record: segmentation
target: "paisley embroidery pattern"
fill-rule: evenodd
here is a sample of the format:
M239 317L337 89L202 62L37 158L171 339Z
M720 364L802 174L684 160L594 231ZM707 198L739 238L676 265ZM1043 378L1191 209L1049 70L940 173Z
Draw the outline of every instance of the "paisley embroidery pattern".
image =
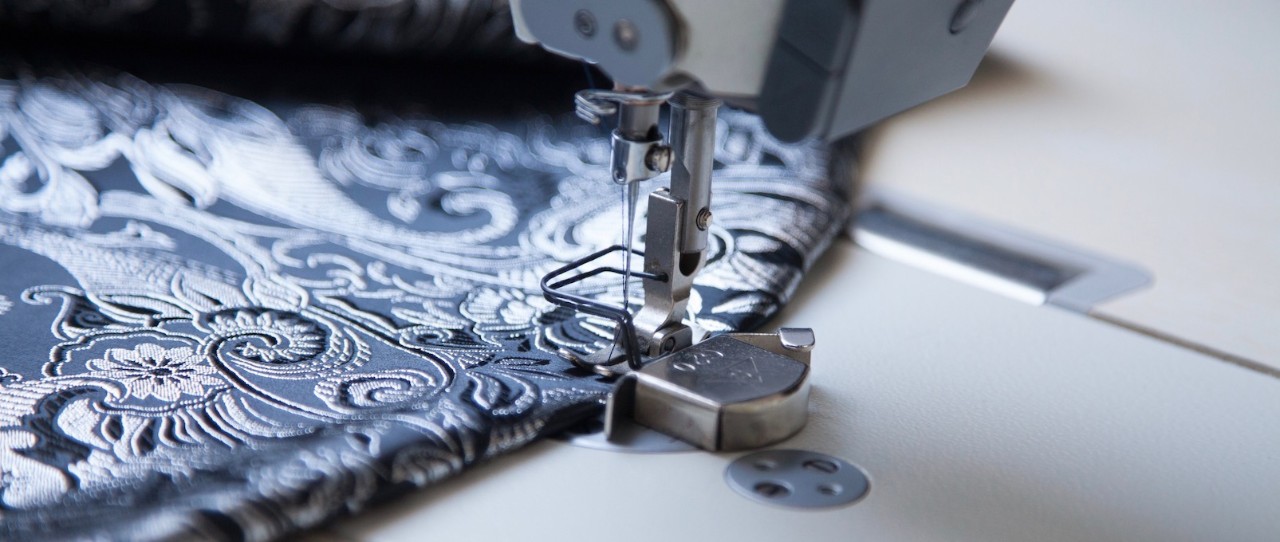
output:
M529 55L537 50L515 38L508 0L380 0L374 3L327 0L205 0L175 4L154 0L0 0L0 24L10 23L20 27L115 34L119 36L240 42L257 46L301 46L348 51L496 56Z
M597 408L607 387L554 355L559 348L586 352L610 341L610 323L551 306L539 294L539 277L564 262L618 241L619 196L607 176L605 137L571 119L515 118L496 124L448 124L421 118L367 119L351 110L320 105L272 108L203 88L153 85L128 76L73 75L0 81L0 434L0 531L13 538L94 535L143 539L188 536L266 540L361 508L377 497L442 480L483 459L508 451ZM782 146L767 135L753 116L728 111L719 125L715 209L709 262L691 302L692 321L713 332L754 327L778 310L848 217L845 203L828 186L821 154L811 147ZM617 283L583 284L583 292L620 303L623 288Z

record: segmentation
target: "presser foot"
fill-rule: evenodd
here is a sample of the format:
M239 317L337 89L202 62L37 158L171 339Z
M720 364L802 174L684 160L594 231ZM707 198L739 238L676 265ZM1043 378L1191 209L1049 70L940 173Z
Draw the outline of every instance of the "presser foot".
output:
M806 423L809 392L809 357L815 342L812 330L785 328L776 333L733 333L717 336L658 358L640 368L621 375L607 401L605 419L606 439L614 437L624 417L709 451L726 451L758 448L784 440L800 431Z
M798 432L807 421L809 356L815 341L811 329L783 329L776 333L734 333L709 338L684 322L695 278L707 261L716 120L720 100L682 92L675 95L643 92L590 90L579 93L576 103L580 117L597 124L606 116L616 116L619 122L611 137L611 173L614 181L625 185L670 171L670 186L649 193L644 252L617 244L572 262L546 275L541 283L545 298L554 303L616 322L614 344L586 356L563 350L561 355L579 367L617 380L607 402L605 425L606 439L615 434L624 417L702 448L715 451L755 448L778 442ZM611 305L570 291L569 286L606 272L641 279L645 302L634 317L624 305ZM643 272L597 264L602 257L617 251L643 256ZM664 143L657 125L662 104L671 105L670 144Z
M626 363L628 359L626 342L622 337L627 331L621 329L611 345L585 355L563 348L556 352L560 357L581 368L609 378L619 377L633 370L632 364ZM640 365L644 365L660 356L665 355L707 338L709 333L695 326L682 325L663 330L651 341L646 342L643 337L636 338L639 349ZM650 352L649 344L658 345L656 352Z
M670 328L655 355L647 355L655 340L638 336L630 313L626 309L565 292L561 288L601 273L622 273L621 269L598 267L584 272L580 268L622 247L610 247L564 266L543 277L544 296L556 303L616 321L618 328L613 345L584 356L562 349L560 355L579 367L617 380L607 400L605 419L606 440L615 437L624 418L710 451L721 451L757 448L781 441L801 430L807 421L809 357L816 341L811 329L785 328L775 333L731 333L700 340L705 334L683 324ZM562 279L558 277L574 271L578 274ZM654 275L646 280L660 280L665 277Z

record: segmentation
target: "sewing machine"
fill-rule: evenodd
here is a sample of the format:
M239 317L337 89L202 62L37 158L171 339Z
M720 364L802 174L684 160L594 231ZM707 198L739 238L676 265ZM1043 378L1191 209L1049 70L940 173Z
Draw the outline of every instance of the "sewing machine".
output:
M1192 5L1129 7L1087 3L1028 7L1003 51L974 90L898 117L876 132L866 173L874 182L850 242L836 244L779 323L811 326L822 345L789 332L741 340L748 347L800 363L812 394L807 426L787 416L775 449L820 453L822 457L698 453L678 439L619 430L613 444L599 436L547 442L392 507L332 528L335 537L391 541L419 535L470 537L495 502L519 502L502 525L485 525L485 538L549 535L571 539L886 540L1273 540L1280 536L1280 519L1273 513L1279 482L1280 351L1274 290L1246 270L1279 270L1275 183L1262 182L1278 165L1261 150L1280 109L1262 99L1204 101L1212 75L1248 88L1276 81L1274 71L1243 76L1221 62L1270 66L1263 15L1246 26L1222 11ZM836 138L963 84L977 65L1010 2L860 2L751 2L666 2L525 2L514 3L520 35L564 55L593 60L624 86L579 94L580 111L588 120L617 115L613 176L622 182L672 171L672 189L651 196L667 213L651 213L648 227L664 242L644 263L645 307L622 344L581 363L631 382L612 412L625 419L645 369L702 346L694 330L663 330L680 320L680 285L658 279L691 281L697 270L699 220L710 219L708 138L717 98L756 109L780 139ZM1171 157L1167 149L1188 149L1198 125L1148 121L1194 103L1227 142L1206 144L1219 151ZM776 35L840 44L837 63L797 62L808 74L778 62L811 46L759 38ZM1221 170L1230 195L1205 206L1199 182L1164 162L1201 174ZM849 503L811 507L786 500L807 492L858 493ZM894 43L910 43L913 59L946 71L895 72ZM1173 252L1171 238L1213 253L1212 265L1190 266ZM1239 41L1185 44L1184 36L1201 28L1232 28ZM1247 252L1222 241L1244 229L1272 233ZM657 109L673 100L670 146L657 135ZM1050 60L1022 69L1017 48L1027 47ZM864 479L823 486L824 476L853 469ZM737 446L677 434L706 448L750 448L767 442ZM1141 203L1158 227L1147 228L1127 210ZM941 55L930 40L971 39ZM1126 78L1137 62L1164 77ZM1186 210L1194 207L1213 218L1189 225ZM1177 52L1177 62L1158 62L1160 46ZM788 33L822 22L834 32ZM655 375L650 389L661 390L669 373ZM648 423L678 434L670 419ZM1159 95L1161 108L1136 105ZM1210 297L1194 289L1218 283ZM722 434L713 422L698 431ZM685 411L682 421L707 420Z
M631 276L630 268L590 266L613 251L632 252L631 245L613 247L571 263L547 276L542 285L548 300L617 321L617 344L586 357L563 354L579 365L620 380L606 411L605 434L613 438L626 417L710 451L758 448L788 438L803 427L807 418L809 353L816 343L811 329L784 329L775 334L730 334L712 339L684 322L693 280L705 264L710 221L716 114L722 97L758 111L770 132L783 141L839 139L880 119L967 84L1012 2L967 0L955 6L931 1L853 2L838 0L817 2L651 1L634 2L526 0L511 5L517 36L561 55L597 65L614 79L613 90L587 89L576 95L577 115L594 124L616 116L611 142L611 177L617 184L630 186L670 170L670 186L649 194L643 272L644 304L633 317L628 307L611 307L561 289L605 271ZM659 112L666 102L672 107L668 144L659 127Z

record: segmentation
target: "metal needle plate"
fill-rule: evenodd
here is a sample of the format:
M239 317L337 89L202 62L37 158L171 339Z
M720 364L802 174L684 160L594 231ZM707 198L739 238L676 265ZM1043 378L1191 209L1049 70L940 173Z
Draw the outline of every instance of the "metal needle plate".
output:
M574 446L605 451L632 453L667 453L696 451L697 448L678 439L628 421L621 422L613 439L606 438L604 431L604 420L598 416L578 424L555 437Z
M799 450L767 450L742 456L728 466L725 473L726 483L738 493L752 500L772 505L799 508L827 508L847 505L861 499L869 489L869 480L860 468L841 459L821 453Z

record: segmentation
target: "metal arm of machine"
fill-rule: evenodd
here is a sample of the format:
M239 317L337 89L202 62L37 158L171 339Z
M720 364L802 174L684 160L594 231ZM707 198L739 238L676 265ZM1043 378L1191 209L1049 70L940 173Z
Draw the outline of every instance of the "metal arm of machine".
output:
M769 130L782 141L796 141L807 138L835 140L889 116L966 85L973 74L1014 0L599 0L511 0L517 36L556 53L596 64L621 86L667 92L689 87L759 112Z

